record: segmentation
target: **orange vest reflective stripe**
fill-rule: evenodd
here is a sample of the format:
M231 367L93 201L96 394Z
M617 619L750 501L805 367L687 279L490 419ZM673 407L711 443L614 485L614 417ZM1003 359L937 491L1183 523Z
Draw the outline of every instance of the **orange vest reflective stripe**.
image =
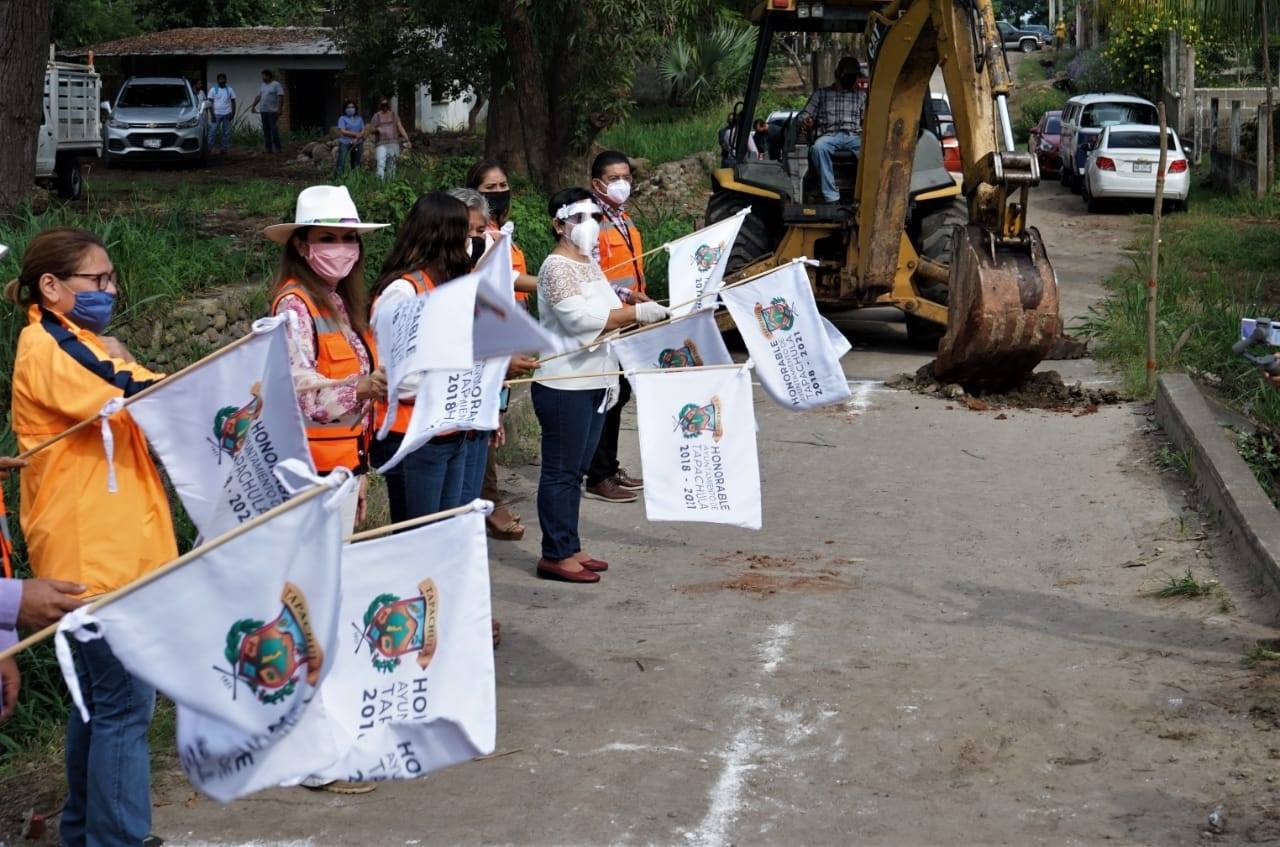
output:
M294 281L288 281L277 293L272 303L272 314L276 313L280 302L285 296L294 295L303 301L313 322L316 335L316 371L325 377L338 380L361 374L361 365L358 353L352 346L338 321L330 314L322 314L305 288ZM318 472L327 473L340 466L355 470L365 467L367 442L366 417L362 416L356 423L323 425L312 421L306 421L306 434L312 458ZM369 352L371 365L376 368L376 356L370 336L366 332L361 336Z
M607 215L602 223L599 238L599 263L610 283L623 285L634 291L641 292L645 290L644 276L643 245L641 235L628 213L622 212L625 232L613 223Z
M406 434L413 409L413 402L401 399L397 408L396 416L389 431L395 433ZM418 296L426 294L436 287L436 283L423 270L417 270L400 278L412 284ZM388 404L384 402L375 402L375 431L380 429L388 411Z
M3 576L7 579L13 578L12 561L11 563L12 540L5 507L2 496L0 499L0 565L3 569Z

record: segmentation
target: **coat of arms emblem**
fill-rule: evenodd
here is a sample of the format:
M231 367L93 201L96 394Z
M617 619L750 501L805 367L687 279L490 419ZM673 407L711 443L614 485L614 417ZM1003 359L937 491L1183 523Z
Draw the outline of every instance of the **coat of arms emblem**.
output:
M298 586L287 582L282 593L282 609L280 615L270 623L249 619L242 619L236 622L228 632L224 654L233 669L229 672L223 671L232 681L245 683L264 704L276 703L290 696L296 689L298 679L304 672L307 683L313 687L318 682L323 662L323 651L313 635L306 597Z
M704 432L712 433L713 440L718 442L723 435L723 423L721 401L718 396L713 396L708 404L704 405L690 403L683 406L676 418L676 426L687 439L699 438Z
M357 649L363 644L369 644L373 666L380 672L391 673L400 665L402 656L416 652L418 666L423 669L428 667L437 649L438 590L433 580L428 579L418 584L419 596L402 599L392 594L381 594L372 601L363 618L364 626Z
M250 389L251 400L242 407L228 406L222 407L215 415L213 425L213 443L217 446L220 462L222 453L234 457L242 449L249 435L253 422L259 418L263 409L261 382L257 382Z
M795 313L783 297L775 297L768 306L757 303L753 309L765 338L772 338L775 333L789 331L795 326Z
M723 242L717 245L704 244L699 246L694 252L693 257L696 267L700 272L705 273L714 268L719 261L724 246Z
M692 339L685 339L684 344L677 348L665 348L658 355L657 367L665 369L692 367L698 367L704 364L696 345Z

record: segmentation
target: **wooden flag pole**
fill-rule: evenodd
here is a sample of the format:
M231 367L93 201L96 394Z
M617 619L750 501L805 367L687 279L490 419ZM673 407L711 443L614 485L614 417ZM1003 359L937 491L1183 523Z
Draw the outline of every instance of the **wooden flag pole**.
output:
M673 322L692 316L697 312L671 318L651 324L642 326L631 332L625 331L637 326L634 322L624 327L618 328L574 350L568 351L538 360L540 364L570 355L574 355L612 340L629 337L642 332L666 326ZM789 262L735 282L723 286L715 293L755 281L796 262L802 261L802 259L794 259ZM701 297L668 308L677 308L697 302Z
M543 382L601 377L606 376L621 376L640 373L670 373L686 371L702 371L748 367L748 362L736 362L728 364L673 368L653 368L637 369L633 371L614 370L579 374L566 374L544 377L530 377L508 380L503 384L507 385L536 382Z
M329 484L318 484L271 509L243 523L212 540L195 548L113 592L99 596L84 607L91 612L123 598L239 537L283 513L320 495L337 491ZM59 623L54 623L20 641L16 644L0 653L0 661L13 656L47 639L56 633Z
M423 516L416 517L399 522L353 534L347 537L346 543L355 543L385 536L400 531L444 520L477 510L474 501L472 503Z
M148 387L129 397L123 399L124 406L145 398L160 388L169 386L172 382L195 371L229 353L253 339L259 337L259 333L251 332L172 374L165 377ZM16 458L24 460L62 440L98 422L100 415L95 415L79 422L58 434L20 453Z
M1160 102L1158 108L1160 138L1158 170L1156 180L1150 253L1150 272L1148 280L1146 302L1146 388L1149 393L1154 390L1156 374L1157 322L1157 297L1160 243L1160 233L1165 184L1165 172L1167 165L1167 130L1164 103Z

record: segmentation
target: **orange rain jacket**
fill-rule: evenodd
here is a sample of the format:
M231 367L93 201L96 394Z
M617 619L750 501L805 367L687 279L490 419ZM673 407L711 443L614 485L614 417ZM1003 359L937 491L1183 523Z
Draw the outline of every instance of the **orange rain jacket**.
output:
M178 556L169 502L141 430L125 410L111 416L117 493L108 492L108 465L100 426L90 426L33 455L21 475L21 522L35 576L86 584L90 596L116 590ZM53 312L31 306L28 325L19 336L12 383L12 426L22 452L98 413L109 399L132 396L164 376L108 355L96 335Z
M598 242L599 254L599 264L609 281L615 285L621 285L635 292L645 292L643 248L641 234L628 213L622 212L623 228L617 227L607 216L602 223Z

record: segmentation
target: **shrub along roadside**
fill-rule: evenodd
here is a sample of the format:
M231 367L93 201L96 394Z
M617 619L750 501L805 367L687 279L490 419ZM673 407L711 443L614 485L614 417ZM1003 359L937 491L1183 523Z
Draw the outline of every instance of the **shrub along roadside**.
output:
M1274 198L1259 200L1199 193L1191 213L1164 218L1157 309L1157 360L1162 370L1193 372L1226 402L1273 431L1280 430L1280 392L1261 377L1256 368L1231 352L1242 317L1280 317L1280 282L1275 269L1280 266L1280 227L1276 218L1280 203ZM1109 293L1077 327L1096 341L1098 357L1117 365L1128 389L1137 397L1145 393L1145 338L1149 235L1143 235L1131 267L1115 272L1105 283ZM1150 226L1139 225L1140 231L1149 234Z

